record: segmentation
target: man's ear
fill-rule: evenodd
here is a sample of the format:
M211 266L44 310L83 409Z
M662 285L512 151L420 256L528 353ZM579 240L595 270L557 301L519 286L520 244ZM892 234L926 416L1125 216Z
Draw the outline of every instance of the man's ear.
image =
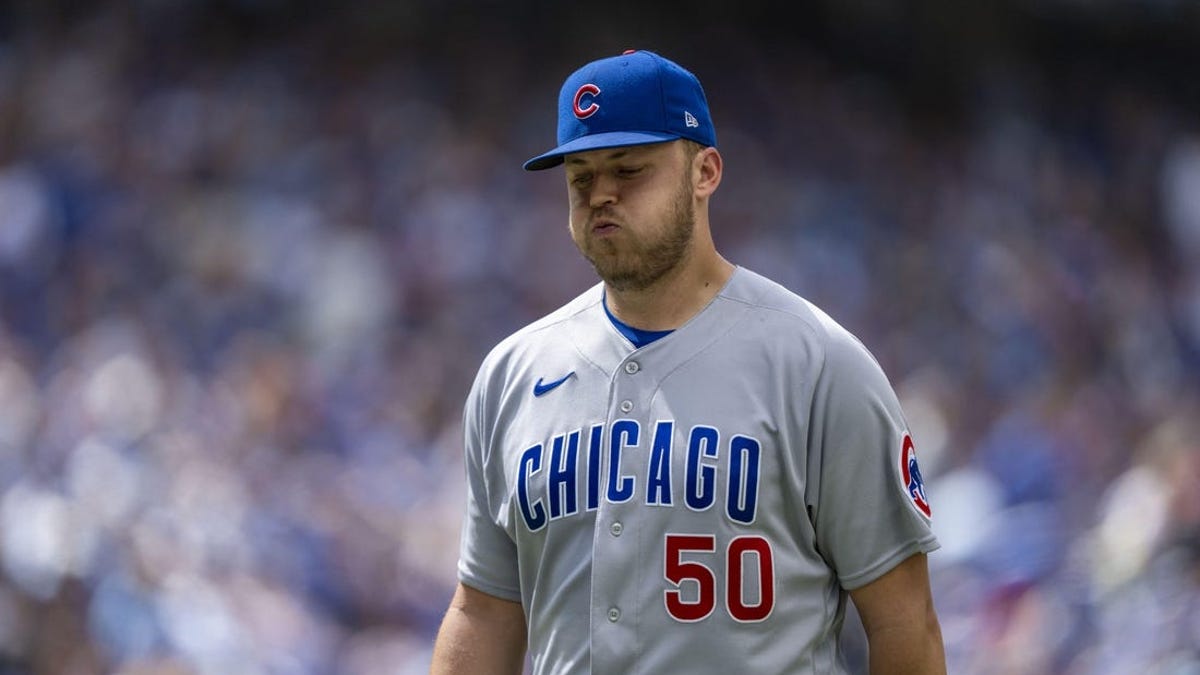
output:
M705 147L698 152L693 160L692 167L697 196L708 197L714 192L720 183L723 172L723 160L718 150L714 147Z

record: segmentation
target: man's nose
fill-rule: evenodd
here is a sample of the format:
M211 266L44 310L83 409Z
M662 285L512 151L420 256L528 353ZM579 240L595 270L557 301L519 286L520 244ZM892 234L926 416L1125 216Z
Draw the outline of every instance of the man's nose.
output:
M589 198L589 203L593 208L616 203L619 197L619 182L615 177L605 174L599 174L595 179Z

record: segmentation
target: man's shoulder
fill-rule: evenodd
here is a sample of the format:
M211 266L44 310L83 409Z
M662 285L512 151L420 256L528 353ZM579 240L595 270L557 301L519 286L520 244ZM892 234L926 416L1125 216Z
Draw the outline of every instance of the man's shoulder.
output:
M768 278L745 268L739 268L737 275L722 293L722 298L745 305L757 320L741 322L747 327L757 325L762 327L757 331L747 330L750 339L764 340L772 344L781 344L784 349L796 350L811 355L817 362L828 365L833 360L835 370L842 370L848 363L855 368L876 364L875 358L862 340L853 332L812 301Z
M724 299L748 306L753 312L766 316L774 316L777 321L805 327L815 336L824 340L841 336L847 330L821 308L798 293L767 277L746 268L739 267L734 278L720 294Z
M557 309L515 331L497 343L490 351L481 364L481 371L494 369L517 359L534 355L546 344L561 344L563 340L562 332L570 322L598 306L602 299L602 284L596 284Z

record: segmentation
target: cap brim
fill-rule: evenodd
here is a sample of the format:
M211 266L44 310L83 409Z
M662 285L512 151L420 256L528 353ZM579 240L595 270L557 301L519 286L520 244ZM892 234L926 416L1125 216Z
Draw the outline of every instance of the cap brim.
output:
M580 152L618 147L651 144L674 140L682 137L668 132L627 132L623 131L586 135L561 145L543 154L530 159L524 163L523 168L528 171L534 171L548 169L562 164L565 155Z

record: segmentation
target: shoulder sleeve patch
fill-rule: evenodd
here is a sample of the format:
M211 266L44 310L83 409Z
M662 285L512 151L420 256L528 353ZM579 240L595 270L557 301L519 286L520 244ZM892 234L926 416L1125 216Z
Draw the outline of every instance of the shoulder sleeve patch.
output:
M927 519L931 519L932 513L925 491L922 475L918 464L914 445L910 435L906 433L903 437L899 460L900 475L905 489L910 500L921 514Z

